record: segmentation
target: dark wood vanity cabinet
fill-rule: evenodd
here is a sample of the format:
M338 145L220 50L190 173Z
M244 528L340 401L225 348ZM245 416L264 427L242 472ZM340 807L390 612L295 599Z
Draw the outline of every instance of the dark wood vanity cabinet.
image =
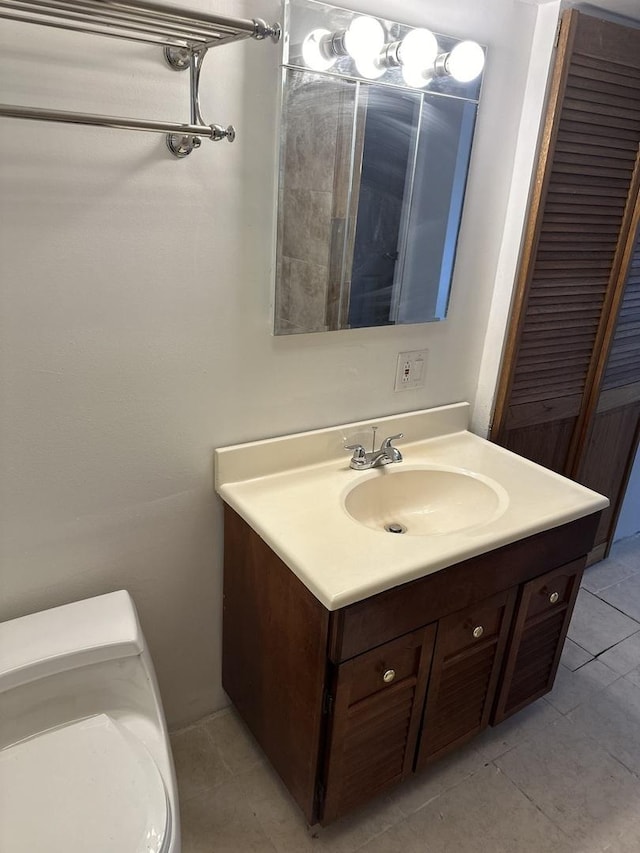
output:
M386 591L336 611L328 611L247 524L230 508L225 506L225 564L223 634L223 686L310 823L329 823L387 788L429 764L483 730L513 714L551 689L586 561L597 528L598 513L527 538Z

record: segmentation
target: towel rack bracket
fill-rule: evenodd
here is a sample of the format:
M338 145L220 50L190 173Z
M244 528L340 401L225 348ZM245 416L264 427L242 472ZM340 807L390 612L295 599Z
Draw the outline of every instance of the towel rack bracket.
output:
M173 70L178 71L185 71L189 69L192 59L192 52L189 48L167 45L163 49L164 58L169 67Z

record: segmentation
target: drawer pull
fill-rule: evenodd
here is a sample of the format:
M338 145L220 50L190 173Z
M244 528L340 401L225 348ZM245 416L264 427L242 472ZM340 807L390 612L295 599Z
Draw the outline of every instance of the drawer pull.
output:
M395 670L391 669L389 669L384 672L383 677L383 681L386 683L390 683L394 680L396 675Z
M552 592L549 597L550 604L554 604L559 600L559 596L558 592Z
M473 638L478 639L483 636L484 630L482 626L478 626L473 629Z

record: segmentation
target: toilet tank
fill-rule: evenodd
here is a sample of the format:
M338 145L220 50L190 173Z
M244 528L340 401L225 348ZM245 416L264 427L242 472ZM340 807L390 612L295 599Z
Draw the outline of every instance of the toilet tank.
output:
M144 640L132 599L126 590L115 592L68 604L8 621L0 624L0 693L47 677L90 665L142 655L144 651Z

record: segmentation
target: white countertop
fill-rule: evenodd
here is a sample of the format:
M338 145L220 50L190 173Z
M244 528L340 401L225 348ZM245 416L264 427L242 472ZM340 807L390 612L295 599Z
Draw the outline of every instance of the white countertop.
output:
M216 491L268 544L326 608L334 610L480 554L606 508L607 498L467 431L469 404L462 403L449 406L216 449ZM459 470L493 482L502 496L499 515L485 524L457 532L426 535L396 535L367 527L350 517L344 507L345 496L354 485L369 478L386 476L394 470L434 466ZM406 437L396 442L405 461L369 471L350 470L350 455L342 445L369 439L371 423L378 425L377 440L401 431Z

